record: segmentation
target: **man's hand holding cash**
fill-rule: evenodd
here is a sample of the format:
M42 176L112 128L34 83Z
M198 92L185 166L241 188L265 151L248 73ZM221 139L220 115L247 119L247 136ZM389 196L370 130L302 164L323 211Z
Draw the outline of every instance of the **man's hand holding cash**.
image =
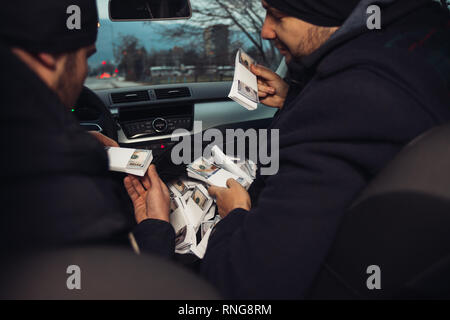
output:
M233 179L227 179L227 188L219 187L215 186L211 186L207 189L210 195L216 198L216 203L218 210L219 214L222 218L226 217L229 213L235 209L241 208L249 211L251 208L251 202L250 197L248 193L243 186Z
M134 205L135 216L137 223L139 223L147 219L155 219L169 222L169 217L170 195L167 186L162 182L157 173L154 165L151 165L146 174L142 179L132 175L127 176L124 180L125 187Z
M259 65L250 65L250 71L257 76L258 91L259 101L267 106L281 109L283 106L289 89L289 85L277 74L271 70L263 66Z
M257 109L259 102L267 106L282 109L290 86L276 73L269 69L256 63L257 62L241 49L239 49L236 56L235 63L235 71L233 79L233 83L229 95L230 98L249 110L253 110Z
M187 177L180 177L165 184L159 177L153 164L146 172L138 176L132 172L124 171L129 174L124 180L125 187L133 203L136 220L138 224L149 219L165 221L171 224L175 233L175 254L193 254L202 260L206 252L207 245L213 229L218 223L232 211L239 208L249 211L251 207L250 197L246 189L250 187L255 178L257 170L256 164L249 159L236 158L225 155L222 150L215 146L211 149L211 158L200 157L186 167ZM109 152L110 159L117 162L120 157L125 165L129 155L138 152L146 152L146 150L114 150L125 154L122 156ZM132 160L135 162L140 159L143 164L148 162L146 155Z

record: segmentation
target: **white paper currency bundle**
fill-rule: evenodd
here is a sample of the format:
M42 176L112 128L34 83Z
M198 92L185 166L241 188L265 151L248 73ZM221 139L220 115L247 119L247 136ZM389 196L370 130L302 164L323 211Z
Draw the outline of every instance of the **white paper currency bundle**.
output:
M187 166L187 172L188 176L194 179L202 181L206 184L225 188L227 187L226 183L229 178L234 179L244 187L248 187L249 183L243 178L228 171L216 164L214 162L213 158L207 159L202 157Z
M152 151L148 150L132 149L126 148L110 147L106 147L106 149L109 161L109 170L111 171L122 172L138 176L144 176L153 159Z
M238 158L232 158L231 160L244 172L251 178L251 183L256 179L257 167L255 163L250 160L242 160Z
M249 173L244 170L238 165L229 157L224 154L220 148L216 145L212 147L211 151L213 156L214 162L216 164L220 166L224 169L233 174L241 178L245 181L248 186L252 183L254 178L251 177Z
M185 214L185 210L184 206L182 202L179 197L175 197L171 199L171 203L169 219L175 231L176 235L175 241L176 253L189 253L192 246L196 246L196 238L195 231L189 223Z
M209 195L205 187L199 182L180 179L168 185L171 197L170 221L176 233L175 247L175 252L179 254L185 254L192 253L202 259L206 251L206 246L210 234L209 230L213 228L218 221L216 214L216 207L213 200ZM197 235L199 235L200 241L197 246Z
M229 94L229 98L230 98L236 102L249 110L253 110L257 109L259 101L258 93L257 78L250 70L250 66L256 63L254 59L253 59L240 48L236 56L235 65L235 70L232 87Z
M171 200L170 221L176 233L176 245L175 252L179 254L195 254L198 258L203 259L212 230L220 220L220 217L216 211L215 199L210 196L207 190L207 185L213 185L226 187L226 181L230 178L236 179L242 185L247 188L249 187L255 178L256 172L256 165L251 161L227 156L217 147L213 147L212 150L213 157L209 159L199 158L187 167L188 176L193 179L179 179L168 184L169 191L171 195ZM220 165L214 161L221 163Z

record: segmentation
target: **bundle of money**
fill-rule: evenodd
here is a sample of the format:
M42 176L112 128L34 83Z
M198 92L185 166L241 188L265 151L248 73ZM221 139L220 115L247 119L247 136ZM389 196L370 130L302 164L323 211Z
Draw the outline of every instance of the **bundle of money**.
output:
M245 160L243 164L239 165L233 160L239 160L237 159L226 156L220 148L216 144L211 150L213 157L215 165L216 164L229 172L230 172L245 180L246 186L250 186L254 179L251 175L248 167L247 169Z
M256 166L251 160L243 160L225 155L221 150L214 147L212 148L213 157L207 159L202 157L187 166L188 179L180 178L168 184L168 188L171 196L170 222L174 228L176 233L176 247L175 252L179 254L193 254L202 260L206 251L208 241L213 229L221 219L217 212L214 198L210 196L207 190L208 185L212 185L226 187L226 182L229 178L233 178L246 188L250 186L255 178L256 172Z
M153 159L152 151L148 150L133 149L127 148L110 147L106 147L106 149L109 161L109 170L111 171L122 172L138 176L144 176Z
M184 205L180 198L172 197L171 201L170 210L170 221L175 231L176 235L175 244L177 253L189 253L191 246L196 244L195 232L189 223L185 214Z
M213 158L207 159L202 157L187 166L187 173L189 177L202 181L207 184L222 187L227 187L226 183L229 178L234 179L246 188L249 186L249 181L245 180L245 178L239 176L226 170L219 165L215 163Z
M250 70L250 66L256 64L256 61L241 49L239 49L235 61L235 70L233 82L229 95L229 99L230 98L244 107L249 110L253 110L257 109L259 101L258 92L257 78Z
M256 165L253 161L249 160L242 160L238 158L236 159L232 159L233 162L244 172L249 176L252 182L256 179L257 166Z
M170 213L169 217L176 234L175 248L175 252L181 254L187 254L192 253L196 255L202 259L206 250L206 246L210 233L208 230L213 228L220 218L216 213L216 207L214 204L214 199L210 197L208 192L203 184L192 180L180 179L168 184L171 200ZM197 238L199 238L201 246L198 249Z

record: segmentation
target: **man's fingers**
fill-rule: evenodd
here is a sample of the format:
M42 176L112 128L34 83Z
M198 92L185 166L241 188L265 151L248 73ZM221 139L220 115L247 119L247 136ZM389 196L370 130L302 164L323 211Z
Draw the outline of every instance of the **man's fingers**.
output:
M278 78L279 77L276 73L269 69L261 65L252 65L251 68L252 73L253 73L258 77L260 77L266 80L274 80Z
M160 179L160 183L161 187L163 193L166 198L170 198L170 194L166 184Z
M146 191L142 185L140 180L137 178L133 176L129 176L130 180L131 180L132 184L136 190L138 194L142 196L144 195Z
M124 178L124 184L127 191L133 203L134 210L135 214L135 218L138 223L139 223L147 218L146 213L145 201L139 201L140 197L134 186L132 177L128 176Z
M156 170L156 167L153 165L152 164L149 168L148 172L148 176L150 180L150 182L153 188L159 188L160 191L164 194L169 196L170 198L170 195L167 188L164 183L160 178ZM165 186L165 190L164 188Z
M258 84L258 92L266 93L269 94L274 95L276 93L276 89L272 88L272 87L260 84L259 86Z
M117 142L110 138L104 135L99 132L95 131L89 131L90 135L91 134L99 141L105 146L114 147L119 147L119 145Z
M235 179L231 178L227 180L226 183L227 187L229 188L238 187L236 186L241 186Z
M127 192L133 202L139 198L139 194L136 191L131 181L130 177L125 177L124 180L124 185Z
M260 98L264 98L268 97L268 94L267 93L258 91L258 97Z
M208 189L208 193L212 196L214 197L216 196L218 187L212 186L211 185Z
M258 85L269 86L268 83L260 78L257 78L257 83Z
M160 187L160 180L158 174L157 174L155 166L152 163L149 168L147 172L147 174L150 180L151 185L154 187Z
M151 183L149 177L146 175L144 175L144 176L141 180L142 183L147 190L149 190L151 186Z
M208 188L208 192L211 196L216 197L217 197L219 193L223 192L223 191L228 189L220 187L215 186L211 186Z

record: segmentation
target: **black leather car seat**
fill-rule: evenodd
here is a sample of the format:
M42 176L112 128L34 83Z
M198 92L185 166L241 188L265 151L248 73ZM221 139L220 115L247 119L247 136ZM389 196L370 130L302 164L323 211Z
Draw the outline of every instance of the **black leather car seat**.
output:
M213 287L197 275L171 261L150 255L136 255L128 247L82 247L80 248L68 248L3 257L0 269L0 299L27 300L155 300L217 300L222 298ZM71 277L75 275L75 271L68 272L68 267L79 267L79 287L75 289L66 285L72 283Z
M362 193L347 212L328 257L315 281L309 295L311 299L355 299L450 298L450 124L433 129L419 137L405 147ZM378 266L381 289L368 289L367 280L375 273L366 271L372 265Z

